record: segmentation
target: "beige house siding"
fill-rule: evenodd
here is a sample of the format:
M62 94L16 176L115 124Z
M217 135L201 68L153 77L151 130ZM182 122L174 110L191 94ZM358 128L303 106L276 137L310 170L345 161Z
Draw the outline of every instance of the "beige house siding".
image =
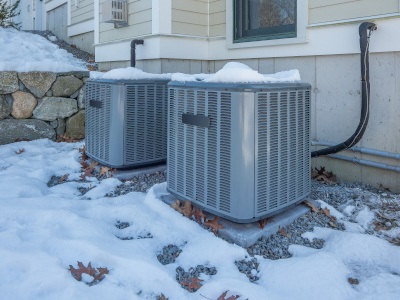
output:
M152 1L148 0L129 0L129 13L128 22L129 26L117 29L115 29L113 23L105 23L101 22L102 18L102 7L100 4L100 22L99 27L100 43L113 41L122 39L133 38L139 36L147 35L152 33Z
M384 15L388 14L399 13L399 0L385 0L383 1L371 0L309 0L309 24L340 21L357 18L364 18L372 16Z
M88 20L93 19L94 15L94 1L92 0L81 0L79 1L78 2L78 7L75 6L75 2L71 0L71 24L75 24Z
M172 0L172 34L178 34L195 36L199 36L208 37L208 0Z
M210 0L209 7L209 35L210 37L221 36L225 36L226 32L226 0Z

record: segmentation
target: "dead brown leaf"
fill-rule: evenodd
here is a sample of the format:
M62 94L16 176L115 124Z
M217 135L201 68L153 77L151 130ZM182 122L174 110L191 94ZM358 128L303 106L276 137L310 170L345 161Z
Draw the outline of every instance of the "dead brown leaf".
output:
M162 292L161 295L160 295L155 299L160 300L167 300L170 298L167 298Z
M289 238L290 236L283 227L281 228L280 226L278 229L278 233L282 234L281 235Z
M78 262L78 269L75 269L71 264L69 269L72 275L76 280L81 281L82 279L82 274L87 274L91 276L94 276L96 272L94 268L92 268L90 261L87 267L84 266L82 262Z
M19 151L14 151L17 155L21 154L25 152L25 149L19 149Z
M183 215L190 218L192 215L192 205L190 201L188 200L187 199L184 203L182 210L183 211L181 211Z
M227 298L226 297L226 296L228 292L229 291L226 291L220 295L217 300L234 300L240 298L240 296L238 295L233 295Z
M200 208L194 207L192 212L197 222L197 223L201 224L205 221L206 217L206 216L202 211Z
M336 228L337 226L333 221L329 221L328 223L331 227Z
M329 184L336 184L336 182L337 180L335 175L331 172L326 171L324 167L321 166L320 169L316 168L313 169L311 175L314 180L315 180Z
M258 226L262 229L270 222L270 218L266 218L258 221Z
M204 225L211 228L211 230L215 233L213 234L217 234L219 229L222 229L223 227L222 225L217 222L219 222L219 218L220 217L216 216L211 220L208 220L204 222Z
M202 280L197 277L189 279L189 282L185 281L182 281L181 284L188 287L189 290L195 290L195 291L202 287L202 286L201 282L204 280Z
M84 266L83 263L78 261L78 269L75 269L71 264L69 270L74 278L79 281L82 281L82 274L86 274L92 277L93 277L93 281L86 284L91 285L96 284L104 279L104 275L109 274L109 270L106 268L101 268L103 267L98 268L94 268L91 266L91 262L89 262L87 267Z
M314 213L318 213L320 210L320 208L319 208L313 204L306 200L305 202L304 200L304 204L311 208L311 209Z
M106 174L112 169L110 168L105 166L101 166L100 169L100 176L108 175Z
M64 174L64 175L60 177L59 182L65 182L68 178L69 174Z
M188 200L182 203L180 200L176 200L171 206L173 208L177 211L181 213L185 216L190 218L192 215L192 206L190 201Z

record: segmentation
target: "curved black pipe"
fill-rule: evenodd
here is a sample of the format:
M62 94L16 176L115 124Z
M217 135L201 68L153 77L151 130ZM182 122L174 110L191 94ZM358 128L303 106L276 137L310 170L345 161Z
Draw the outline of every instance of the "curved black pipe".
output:
M376 30L377 28L376 24L369 22L363 22L359 27L360 44L361 56L361 83L362 89L361 93L362 101L360 120L357 128L353 135L344 142L330 147L315 151L311 152L311 157L317 157L330 154L336 153L343 150L350 148L358 143L362 137L366 129L368 123L369 117L370 88L369 75L369 56L368 52L369 48L369 41L372 31Z
M135 67L136 65L136 45L142 45L144 44L144 40L138 39L134 39L136 40L132 40L131 45L131 67Z

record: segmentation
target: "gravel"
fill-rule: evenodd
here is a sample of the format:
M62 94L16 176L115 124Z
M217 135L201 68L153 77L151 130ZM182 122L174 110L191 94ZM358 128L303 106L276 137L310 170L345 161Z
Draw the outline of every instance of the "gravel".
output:
M149 189L155 184L165 182L166 180L166 171L161 172L157 172L150 174L144 174L131 178L133 179L123 181L122 180L123 184L119 186L112 192L105 195L108 197L114 197L126 194L134 191L137 192L145 192Z
M307 200L322 200L343 214L343 220L349 222L356 222L358 214L367 208L373 213L375 219L368 226L364 228L366 233L375 235L392 243L400 246L400 237L388 234L388 230L400 227L400 195L391 193L385 188L378 189L370 186L354 183L345 182L331 185L312 180L311 193ZM249 255L240 260L235 262L238 270L247 276L250 282L256 282L259 278L258 261L256 256L274 260L292 257L288 246L295 244L317 249L321 249L324 245L324 240L320 239L309 240L302 237L305 232L312 232L315 227L323 227L341 231L345 230L344 224L322 211L315 212L311 210L289 225L279 229L275 234L261 237L252 245L246 249ZM134 191L145 192L154 184L166 181L166 171L141 175L125 181L112 192L106 196L114 197ZM217 268L210 266L197 265L186 271L180 265L176 269L176 279L179 284L190 292L194 292L197 280L205 275L211 276L217 274ZM157 257L161 264L166 265L174 263L183 250L176 245L171 244L164 247ZM68 181L69 178L53 176L47 185L52 186ZM131 225L127 222L118 221L115 226L122 231ZM128 237L119 237L120 239L149 238L153 236ZM93 174L100 180L103 179L96 170ZM88 192L86 188L81 187L82 193Z
M197 279L203 274L211 276L217 274L217 269L214 267L209 267L202 265L198 265L195 267L193 267L186 271L181 267L177 267L176 270L176 278L177 282L181 285L181 287L189 291L190 292L195 292L195 291L202 286L200 286L197 288L192 288L188 285L194 281L192 280L197 278Z
M179 256L182 251L182 250L175 245L169 244L163 248L162 253L158 254L157 257L161 264L165 265L169 264L174 263L176 258Z

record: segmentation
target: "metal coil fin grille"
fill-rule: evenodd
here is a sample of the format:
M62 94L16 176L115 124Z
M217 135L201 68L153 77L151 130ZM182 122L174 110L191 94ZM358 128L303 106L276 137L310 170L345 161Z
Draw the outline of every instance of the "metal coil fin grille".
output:
M111 86L107 84L100 84L88 82L86 86L85 93L85 131L86 151L94 157L107 162L109 158L110 112L111 96ZM90 105L90 101L96 101L102 104L97 107Z

